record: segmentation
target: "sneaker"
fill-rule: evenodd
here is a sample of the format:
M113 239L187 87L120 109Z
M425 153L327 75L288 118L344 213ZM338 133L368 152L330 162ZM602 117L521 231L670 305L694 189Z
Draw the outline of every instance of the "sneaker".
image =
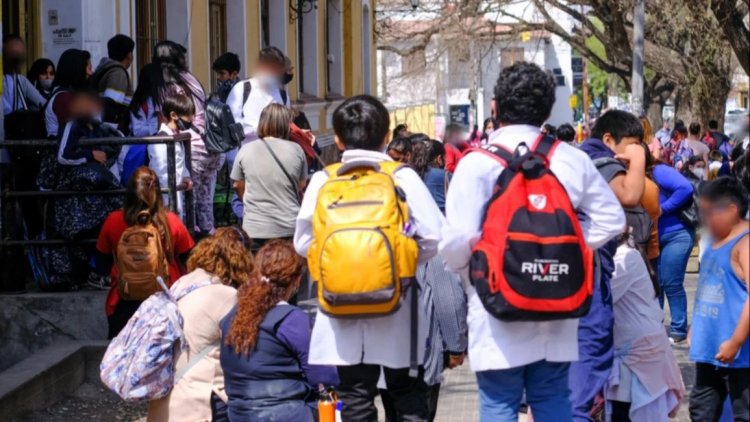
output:
M109 290L111 286L111 278L108 276L101 276L94 273L90 273L86 283L87 287L97 290Z
M674 345L679 344L680 344L686 341L686 336L674 335L670 335L669 338L670 344Z

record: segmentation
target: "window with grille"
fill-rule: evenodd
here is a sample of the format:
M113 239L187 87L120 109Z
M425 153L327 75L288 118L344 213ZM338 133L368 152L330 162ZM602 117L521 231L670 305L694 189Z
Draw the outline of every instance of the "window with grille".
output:
M136 10L136 52L137 62L139 66L150 63L152 58L152 50L156 43L165 38L166 30L166 24L165 20L166 10L166 0L136 0L135 4Z
M211 64L221 55L226 52L227 48L226 17L226 0L209 0L209 46L210 62Z

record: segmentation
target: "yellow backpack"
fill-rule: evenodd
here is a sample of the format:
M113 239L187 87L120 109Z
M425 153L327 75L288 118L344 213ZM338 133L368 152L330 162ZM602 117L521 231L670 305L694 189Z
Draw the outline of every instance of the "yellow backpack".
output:
M322 312L335 317L357 317L380 316L392 313L398 309L403 291L402 281L415 277L418 252L417 242L409 234L409 213L404 192L395 183L393 175L402 165L395 162L352 162L345 164L335 164L325 168L329 178L319 192L312 224L314 239L308 253L308 265L313 278L317 283L319 306Z

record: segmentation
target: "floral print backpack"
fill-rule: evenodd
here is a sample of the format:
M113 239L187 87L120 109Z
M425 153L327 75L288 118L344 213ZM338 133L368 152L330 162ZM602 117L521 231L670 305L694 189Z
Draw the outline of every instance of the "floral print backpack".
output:
M163 291L155 293L143 302L124 328L109 344L100 366L100 376L103 383L123 399L130 401L152 400L167 396L173 387L184 374L218 345L211 345L196 355L179 371L175 372L176 354L178 346L183 353L189 349L182 329L183 320L177 305L178 300L197 289L211 284L210 280L192 285L176 294L174 285L170 291L160 276L157 281Z

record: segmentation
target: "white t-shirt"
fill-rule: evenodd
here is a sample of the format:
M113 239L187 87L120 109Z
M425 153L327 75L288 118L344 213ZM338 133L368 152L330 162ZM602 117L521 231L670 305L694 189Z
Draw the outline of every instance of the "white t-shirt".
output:
M290 106L289 97L284 101L281 94L282 86L275 89L266 89L254 78L251 79L239 82L235 84L227 98L226 104L230 107L235 121L242 124L245 137L243 144L258 139L257 133L257 128L262 110L268 105L272 103L282 104L286 106ZM243 102L246 83L249 83L251 88L247 100Z

